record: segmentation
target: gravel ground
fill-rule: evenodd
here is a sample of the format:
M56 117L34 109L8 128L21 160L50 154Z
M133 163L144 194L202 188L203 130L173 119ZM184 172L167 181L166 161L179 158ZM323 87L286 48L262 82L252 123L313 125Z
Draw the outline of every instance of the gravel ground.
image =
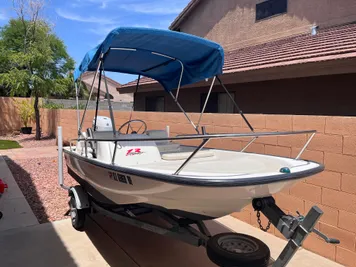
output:
M16 181L38 220L42 223L59 220L69 217L63 216L68 209L68 196L67 192L59 187L57 177L57 157L52 158L43 158L19 160L14 161L8 158L6 160L9 167ZM74 179L68 174L66 168L64 168L64 176L65 184L70 185L75 185L76 183Z
M46 136L42 136L40 141L35 140L35 134L28 135L22 134L18 134L20 135L12 135L0 136L0 139L5 140L13 140L19 142L22 147L27 148L36 147L55 146L56 144L56 138L54 137Z

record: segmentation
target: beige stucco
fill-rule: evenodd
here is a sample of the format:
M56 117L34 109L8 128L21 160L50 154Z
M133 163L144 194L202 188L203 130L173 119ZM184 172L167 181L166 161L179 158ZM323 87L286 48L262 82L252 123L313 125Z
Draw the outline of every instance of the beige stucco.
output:
M258 44L277 39L310 31L311 26L315 23L321 28L323 27L348 23L356 21L356 0L288 0L288 12L282 15L278 15L258 22L255 21L255 5L262 0L201 0L199 4L195 7L177 27L181 31L204 37L220 43L227 50Z

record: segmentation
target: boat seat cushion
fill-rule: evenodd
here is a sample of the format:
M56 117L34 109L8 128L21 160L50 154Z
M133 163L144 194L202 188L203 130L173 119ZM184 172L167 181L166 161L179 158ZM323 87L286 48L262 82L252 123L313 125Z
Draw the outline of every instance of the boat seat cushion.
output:
M112 139L114 138L113 133L113 131L93 131L93 138L96 139ZM116 139L118 139L119 138L121 134L118 132L116 132Z
M121 134L118 132L116 132L116 136L115 140L130 139L140 139L147 138L147 135L143 134ZM93 133L93 138L98 139L114 139L113 132L114 131L96 131L94 132Z
M167 132L164 130L147 130L146 133L148 136L156 138L167 138L168 136Z
M165 141L155 141L160 152L161 153L170 152L179 151L180 145L181 144L175 143L174 142L167 140L163 140ZM154 138L168 138L168 135L166 131L164 130L149 130L145 132L149 137Z
M165 160L184 160L188 158L192 153L193 152L179 152L177 153L168 153L162 154L162 159ZM212 157L214 156L214 152L210 150L203 150L196 153L196 155L192 158L203 158Z
M173 152L179 151L180 147L180 144L175 143L171 142L165 144L161 144L156 142L157 148L159 149L160 153Z
M122 134L118 132L116 132L116 140L127 139L138 139L151 137L154 138L163 138L168 137L166 132L157 130L158 131L154 131L150 130L152 131L147 131L146 134ZM113 133L113 131L93 131L93 136L94 138L107 139L112 139L114 138Z
M91 152L94 158L96 157L96 146L95 142L91 141L88 142L90 147L92 151ZM93 139L94 137L92 128L88 128L86 133L84 134L86 135L88 139ZM84 137L85 139L85 136Z
M168 135L166 131L162 130L148 130L147 132L146 130L146 135L147 135L152 138L168 138ZM161 144L165 143L169 143L169 140L164 140L166 141L155 141L156 143Z
M128 135L117 133L116 140L129 139L137 139L150 137L155 138L163 138L168 137L166 131L156 130L151 130L146 132L146 134L128 134ZM179 151L180 145L181 144L174 143L170 141L156 141L155 143L160 153ZM92 132L92 138L101 139L112 139L113 137L113 132L111 131L94 131L96 132Z

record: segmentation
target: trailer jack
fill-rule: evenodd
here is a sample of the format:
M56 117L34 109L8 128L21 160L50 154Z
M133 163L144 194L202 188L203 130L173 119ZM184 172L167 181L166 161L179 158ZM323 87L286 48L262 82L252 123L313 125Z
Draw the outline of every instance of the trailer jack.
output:
M302 246L303 242L308 235L313 232L323 239L328 243L335 244L340 244L339 240L333 238L329 238L318 230L314 228L317 222L323 214L322 210L316 206L313 206L309 211L305 217L298 212L297 211L297 216L287 215L276 205L273 197L262 198L254 199L252 203L253 207L257 213L262 213L269 219L269 225L273 224L280 233L289 241L279 256L272 265L274 267L279 267L286 266L298 249ZM263 228L260 224L260 227L263 231Z

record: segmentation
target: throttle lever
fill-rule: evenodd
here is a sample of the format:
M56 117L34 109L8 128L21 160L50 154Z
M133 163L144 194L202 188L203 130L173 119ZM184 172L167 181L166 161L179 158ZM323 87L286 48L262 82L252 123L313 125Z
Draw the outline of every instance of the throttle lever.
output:
M313 232L325 240L325 242L332 244L340 244L340 241L338 239L332 238L327 237L326 235L322 233L318 230L314 228L313 228L312 232Z

